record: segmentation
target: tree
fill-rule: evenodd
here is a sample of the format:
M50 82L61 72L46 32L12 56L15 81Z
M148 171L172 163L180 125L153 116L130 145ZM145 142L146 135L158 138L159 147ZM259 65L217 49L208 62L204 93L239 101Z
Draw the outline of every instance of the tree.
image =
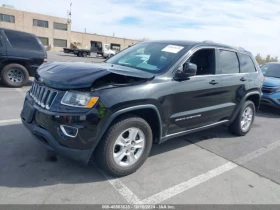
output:
M266 63L271 61L271 59L270 55L267 55L266 60L265 58Z
M255 58L258 63L258 64L262 65L269 62L278 62L278 58L277 56L273 57L269 55L268 55L264 58L258 53Z
M260 64L262 64L263 59L262 58L260 54L257 54L256 58L255 56L256 61Z

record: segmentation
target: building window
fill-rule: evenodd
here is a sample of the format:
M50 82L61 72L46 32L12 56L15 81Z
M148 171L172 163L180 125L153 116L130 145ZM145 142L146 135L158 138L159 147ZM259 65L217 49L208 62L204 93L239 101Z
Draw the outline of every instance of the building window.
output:
M38 37L43 45L46 46L50 45L49 44L49 39L45 37Z
M67 24L59 23L54 22L53 25L53 27L54 29L63 30L67 31L68 29L68 25Z
M67 47L67 40L59 39L54 39L54 47Z
M15 23L15 17L13 15L1 14L0 12L0 21L6 22Z
M43 27L48 28L48 21L41 20L33 19L33 26Z

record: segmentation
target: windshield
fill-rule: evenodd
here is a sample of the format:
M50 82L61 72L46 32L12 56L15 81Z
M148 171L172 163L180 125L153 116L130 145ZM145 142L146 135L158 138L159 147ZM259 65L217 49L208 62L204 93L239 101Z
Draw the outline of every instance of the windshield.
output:
M135 68L135 69L145 71L156 74L163 72L175 63L187 50L189 46L183 45L175 45L166 43L150 42L145 42L133 46L126 49L126 50L122 51L113 57L107 60L106 63L108 63L125 66Z
M274 63L276 64L267 64L261 67L262 72L264 76L269 77L273 77L280 78L280 63L278 64Z

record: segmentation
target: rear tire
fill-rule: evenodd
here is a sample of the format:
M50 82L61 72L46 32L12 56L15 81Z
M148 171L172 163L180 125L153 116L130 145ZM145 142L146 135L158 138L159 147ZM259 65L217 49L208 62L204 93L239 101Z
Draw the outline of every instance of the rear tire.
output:
M255 106L253 102L251 101L246 101L243 107L239 113L236 118L229 127L229 131L234 134L239 136L243 136L247 134L250 130L253 124L255 116Z
M26 68L23 66L19 64L9 64L5 66L1 72L1 77L2 83L6 86L14 88L22 87L22 86L26 85L29 79L29 74Z
M117 177L124 176L131 174L141 167L147 158L151 150L153 137L151 129L149 125L144 119L134 116L128 116L121 119L112 125L106 132L98 146L95 155L95 159L99 166L107 172L112 175Z

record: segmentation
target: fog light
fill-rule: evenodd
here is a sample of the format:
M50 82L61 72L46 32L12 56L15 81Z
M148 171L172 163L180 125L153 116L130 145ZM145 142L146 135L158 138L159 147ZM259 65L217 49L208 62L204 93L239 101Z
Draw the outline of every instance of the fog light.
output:
M78 132L78 128L72 127L73 126L60 125L60 128L64 135L69 136L67 137L75 138L77 136Z

